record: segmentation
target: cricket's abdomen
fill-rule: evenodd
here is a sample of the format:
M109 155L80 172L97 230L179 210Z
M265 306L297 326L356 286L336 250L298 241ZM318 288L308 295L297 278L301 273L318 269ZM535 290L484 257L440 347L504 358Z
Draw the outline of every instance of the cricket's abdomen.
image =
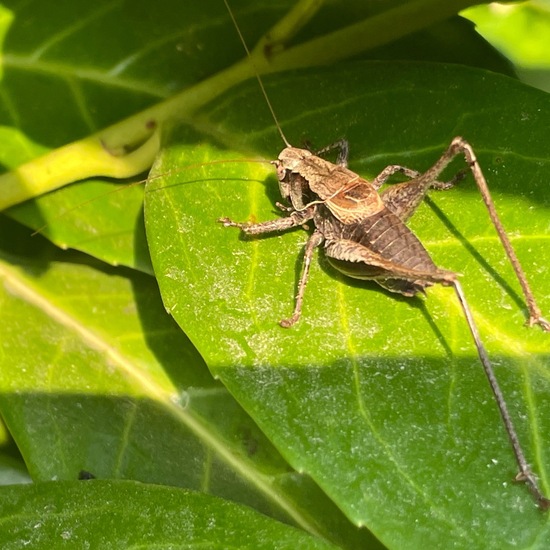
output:
M385 208L377 213L363 220L353 228L345 229L344 234L349 233L350 238L359 244L379 254L384 258L412 270L427 271L436 271L437 267L419 240L405 224L392 212Z
M438 268L418 239L396 215L385 208L355 224L344 224L331 217L321 216L326 238L325 247L329 263L345 275L355 278L373 280L388 290L410 296L437 282L444 284L451 281L457 276L453 273Z

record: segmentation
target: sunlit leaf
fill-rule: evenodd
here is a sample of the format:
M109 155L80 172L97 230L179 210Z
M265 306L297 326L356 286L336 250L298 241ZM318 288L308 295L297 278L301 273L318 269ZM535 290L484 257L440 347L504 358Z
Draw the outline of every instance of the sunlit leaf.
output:
M286 331L277 322L290 315L306 232L300 230L251 240L215 221L221 216L244 222L276 218L277 183L271 166L250 162L219 162L222 158L235 159L236 151L270 151L273 159L281 145L261 96L252 83L203 113L193 129L175 134L157 170L159 174L185 162L202 166L180 178L155 179L146 192L146 222L153 263L165 305L199 350L211 368L296 469L310 474L355 523L367 525L389 547L454 544L458 547L486 547L489 531L493 548L501 548L513 540L520 546L549 535L547 522L524 486L512 483L517 470L507 438L459 308L450 289L430 288L426 300L395 298L371 284L349 281L330 268L321 254L313 266L300 324ZM547 95L503 77L465 68L430 65L357 63L341 69L294 74L266 81L268 92L288 139L296 145L306 140L320 146L344 136L350 140L352 169L369 178L394 162L422 170L436 160L456 134L471 141L486 173L499 210L543 308L549 312L548 209ZM433 194L429 206L422 206L411 224L441 267L459 271L527 454L546 491L550 488L550 387L546 365L550 348L548 333L524 327L525 310L518 285L470 177L451 192ZM404 516L416 525L414 532L395 528ZM462 166L458 160L449 171L449 177ZM217 164L201 165L212 158Z

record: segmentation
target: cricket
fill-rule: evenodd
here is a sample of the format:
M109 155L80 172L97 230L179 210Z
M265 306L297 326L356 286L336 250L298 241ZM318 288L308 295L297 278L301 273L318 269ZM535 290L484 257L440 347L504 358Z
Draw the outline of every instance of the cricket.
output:
M276 169L280 192L286 204L276 203L285 216L259 223L240 222L225 218L218 219L225 227L234 227L249 235L275 233L310 224L312 230L305 246L304 258L292 315L280 321L282 327L289 328L299 321L313 256L316 248L321 248L329 264L348 277L374 281L388 291L411 297L436 284L453 287L462 310L509 439L518 469L516 481L525 483L541 511L550 509L550 501L540 489L536 475L529 466L488 355L456 273L437 266L419 240L405 224L430 190L450 190L470 170L507 256L512 265L522 289L529 315L528 326L538 325L545 331L550 331L550 323L543 317L520 263L497 213L481 168L471 145L461 137L455 137L440 158L424 173L399 165L389 165L370 182L347 168L349 147L347 141L341 140L316 152L292 146L285 136L259 75L256 70L258 83L285 147L272 163ZM459 155L464 157L467 168L448 182L438 180L444 169ZM409 179L405 182L393 184L379 194L380 187L397 172ZM224 2L248 57L250 52L228 3ZM338 154L335 164L322 157L335 149Z

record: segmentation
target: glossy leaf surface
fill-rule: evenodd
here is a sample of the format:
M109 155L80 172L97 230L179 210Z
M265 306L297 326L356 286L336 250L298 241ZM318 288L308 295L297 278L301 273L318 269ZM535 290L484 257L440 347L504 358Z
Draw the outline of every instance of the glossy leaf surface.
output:
M280 148L261 97L252 84L202 114L193 131L178 133L156 170L161 174L182 163L202 164L195 174L185 171L185 177L154 181L146 193L146 221L153 262L165 305L219 377L296 469L309 473L355 522L367 525L389 546L450 539L459 547L486 545L486 531L490 531L496 548L514 541L521 546L548 535L547 518L538 511L525 488L512 482L516 472L512 454L460 309L450 289L430 288L426 300L395 298L372 285L347 280L329 267L321 254L313 267L300 323L288 331L276 323L290 315L306 234L301 230L254 239L240 238L237 230L218 225L215 219L226 216L237 221L260 221L276 217L277 184L271 167L255 163L219 162L224 158L235 159L234 148L261 151ZM548 209L545 95L503 77L457 67L359 64L338 71L294 74L268 81L268 91L289 141L308 140L320 145L345 135L351 143L351 169L371 178L387 164L396 163L423 170L437 159L454 135L463 135L473 144L490 183L497 206L544 310L548 311ZM548 334L524 327L524 308L519 289L471 178L452 191L435 194L410 223L440 266L463 273L463 283L530 461L548 490L549 384L547 365L549 347ZM396 531L393 518L412 517L416 526L414 534ZM449 177L462 166L458 160L448 172ZM507 122L501 132L495 121ZM217 164L201 166L212 158Z
M92 481L45 483L29 486L16 486L0 488L0 505L1 521L0 541L6 550L27 547L42 549L59 547L70 548L129 548L135 546L142 548L228 548L257 549L262 548L317 549L334 547L293 528L265 517L249 508L203 494L172 488L125 481Z

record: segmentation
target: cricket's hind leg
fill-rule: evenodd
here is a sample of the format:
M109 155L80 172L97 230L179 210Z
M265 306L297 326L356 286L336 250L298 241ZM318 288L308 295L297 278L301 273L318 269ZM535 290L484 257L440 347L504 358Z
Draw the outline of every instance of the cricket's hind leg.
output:
M497 213L486 181L472 147L467 141L460 137L455 137L448 148L432 167L422 174L416 176L410 181L390 187L382 193L381 197L386 207L405 222L412 215L430 188L445 190L464 177L464 171L459 172L450 182L442 183L438 181L438 177L457 155L462 154L474 177L475 181L503 247L514 270L523 292L529 313L528 326L538 324L546 331L550 331L550 322L543 317L520 263ZM377 179L381 180L398 171L400 167L391 166L385 169Z
M399 165L390 165L383 170L374 180L375 186L379 187L392 175L399 172L412 179L406 182L395 184L385 190L381 195L382 200L387 208L405 222L411 217L430 189L443 190L451 189L456 183L465 177L465 171L463 170L457 173L451 180L444 182L437 180L430 174L426 175Z
M422 177L430 180L436 180L439 175L452 160L456 156L462 153L471 171L494 226L509 260L513 267L524 294L529 313L528 326L538 324L546 331L550 331L550 322L544 318L533 294L524 272L495 208L488 186L476 156L470 144L461 137L455 137L446 151L440 158Z

